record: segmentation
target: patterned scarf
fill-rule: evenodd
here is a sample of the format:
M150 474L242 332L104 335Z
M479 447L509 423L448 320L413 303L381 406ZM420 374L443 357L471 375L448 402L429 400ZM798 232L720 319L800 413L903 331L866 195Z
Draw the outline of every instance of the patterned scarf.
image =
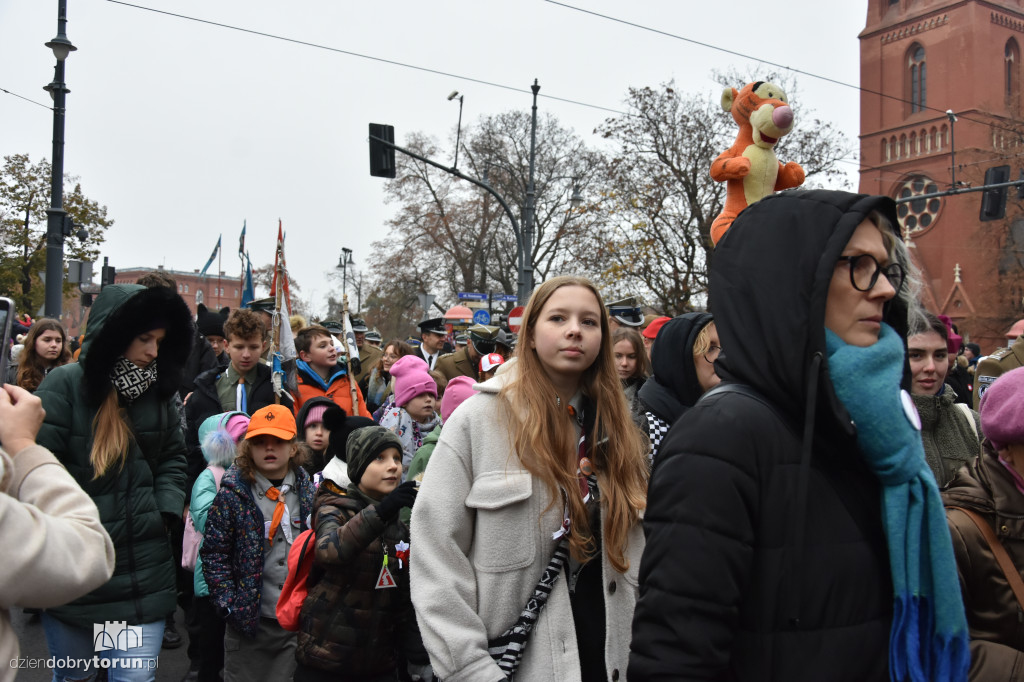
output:
M925 458L916 411L907 393L899 390L904 360L904 346L896 330L883 323L878 343L867 347L850 346L826 328L828 360L834 391L856 424L859 448L869 468L883 485L882 511L894 591L894 611L889 650L890 677L894 682L939 680L966 681L969 661L968 632L952 546L943 506L935 480Z
M157 361L155 360L147 367L143 368L139 367L121 355L115 362L110 372L110 379L117 392L130 403L136 400L157 381Z
M378 423L397 435L403 446L403 481L404 481L413 457L418 449L422 446L425 438L440 422L440 418L436 413L425 423L420 423L412 419L408 412L403 408L392 405L382 415Z

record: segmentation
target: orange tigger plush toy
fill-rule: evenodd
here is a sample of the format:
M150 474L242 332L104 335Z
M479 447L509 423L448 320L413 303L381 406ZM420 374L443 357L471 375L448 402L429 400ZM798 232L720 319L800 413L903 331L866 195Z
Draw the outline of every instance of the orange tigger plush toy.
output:
M793 130L793 114L784 91L776 85L761 80L747 85L738 91L734 88L726 88L723 92L721 103L724 110L729 111L740 128L734 143L730 148L718 156L712 164L710 173L713 180L727 183L726 201L722 211L712 224L711 235L713 243L717 244L741 210L773 192L800 186L806 177L803 168L795 162L783 164L775 157L774 148L780 138Z

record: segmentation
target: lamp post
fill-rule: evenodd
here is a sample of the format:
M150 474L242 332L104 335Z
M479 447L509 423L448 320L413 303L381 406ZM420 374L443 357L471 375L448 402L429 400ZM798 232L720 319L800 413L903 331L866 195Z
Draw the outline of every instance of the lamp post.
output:
M54 103L51 187L51 205L48 209L45 288L45 315L58 320L62 315L63 284L63 249L65 230L65 212L63 208L63 176L65 109L65 97L69 91L65 85L65 61L70 52L77 49L65 35L66 19L66 0L58 0L58 35L44 45L52 49L56 59L53 82L43 88L50 93Z
M450 94L447 99L451 101L457 98L460 106L457 133L457 138L454 163L452 167L453 169L457 169L457 164L459 147L461 132L461 122L464 96L459 94L458 90L454 90Z
M522 241L523 253L520 262L520 289L518 293L519 305L525 305L534 287L532 257L535 203L535 186L534 182L537 112L537 97L540 87L536 78L534 83L531 87L533 94L529 171L524 218Z
M955 139L954 135L955 129L955 124L958 120L953 111L950 109L946 111L946 115L950 123L950 138L951 160L951 184L953 189L957 189L955 157Z
M343 297L347 295L346 287L347 279L347 266L354 265L354 261L352 257L352 250L348 248L342 247L342 256L340 257L338 267L342 269L343 277Z

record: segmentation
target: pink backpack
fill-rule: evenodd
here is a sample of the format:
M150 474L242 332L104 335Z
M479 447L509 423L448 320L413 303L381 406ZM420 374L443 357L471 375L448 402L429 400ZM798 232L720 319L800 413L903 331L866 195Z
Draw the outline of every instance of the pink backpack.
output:
M187 511L185 520L182 550L182 560L181 564L184 569L194 571L198 556L199 549L203 536L195 527L191 515L190 511ZM221 479L225 471L223 467L212 465L208 467L214 478L216 488L219 490Z

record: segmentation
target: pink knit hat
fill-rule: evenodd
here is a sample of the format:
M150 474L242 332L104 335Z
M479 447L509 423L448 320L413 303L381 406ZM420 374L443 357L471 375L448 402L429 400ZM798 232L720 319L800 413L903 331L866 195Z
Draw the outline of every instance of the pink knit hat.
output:
M1009 444L1024 443L1024 366L1007 372L999 377L984 391L980 403L981 427L983 433L997 450L1002 449Z
M476 393L473 387L475 381L469 377L465 376L458 376L449 381L445 389L441 404L441 414L443 422L447 422L453 411L467 399Z
M437 398L437 386L434 379L429 375L427 363L418 355L408 355L400 358L392 365L390 373L395 383L395 401L397 406L402 407L415 397L424 393L429 393Z

